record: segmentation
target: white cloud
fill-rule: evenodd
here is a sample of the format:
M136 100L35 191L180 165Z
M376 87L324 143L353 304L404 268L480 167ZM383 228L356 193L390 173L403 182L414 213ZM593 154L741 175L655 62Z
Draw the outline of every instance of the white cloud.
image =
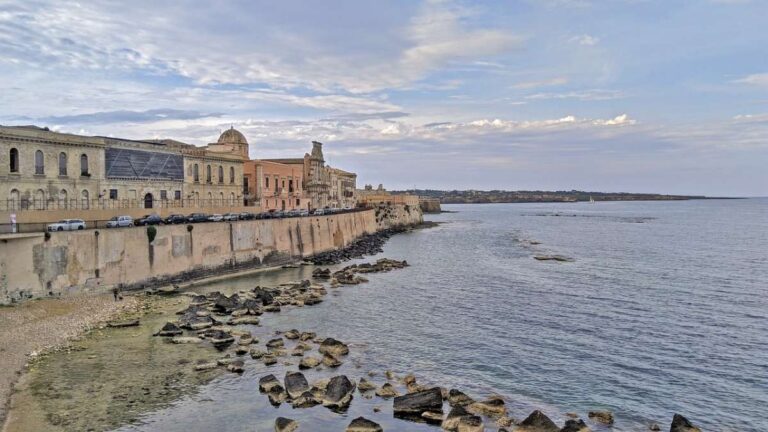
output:
M569 82L568 78L564 77L557 77L549 79L542 80L530 81L518 83L512 86L512 88L517 89L529 89L541 87L546 87L563 85Z
M565 92L563 93L538 93L526 96L526 99L533 100L567 99L574 99L586 101L600 101L618 99L626 96L623 92L614 90L592 89L590 90Z
M760 73L754 74L749 75L737 80L731 81L735 83L751 85L763 87L768 87L768 73Z
M581 45L588 46L592 46L596 45L600 42L600 38L585 34L583 35L574 36L569 39L569 43L575 43Z

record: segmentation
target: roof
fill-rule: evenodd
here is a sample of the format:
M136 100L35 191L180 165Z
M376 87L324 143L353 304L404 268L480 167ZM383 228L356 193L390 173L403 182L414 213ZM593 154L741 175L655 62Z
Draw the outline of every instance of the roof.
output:
M224 131L220 136L216 144L248 144L246 139L244 135L240 132L232 127L229 129Z
M304 159L302 158L280 158L276 159L261 159L262 161L269 162L285 164L289 165L296 164L304 164Z

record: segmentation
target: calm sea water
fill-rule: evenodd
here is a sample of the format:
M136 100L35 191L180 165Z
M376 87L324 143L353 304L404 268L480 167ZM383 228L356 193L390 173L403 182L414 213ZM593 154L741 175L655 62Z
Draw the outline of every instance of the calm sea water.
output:
M263 325L269 328L311 330L352 343L352 354L340 371L356 378L371 370L415 373L421 381L461 389L478 398L495 392L508 398L512 416L521 418L538 407L562 425L565 412L575 411L585 417L588 410L611 409L618 420L613 430L646 430L649 422L657 422L666 430L674 412L681 413L708 431L768 431L768 199L574 204L516 204L444 206L455 213L426 216L444 225L393 237L382 256L409 260L411 268L370 276L370 283L333 291L322 305L265 316ZM346 417L319 407L296 411L285 405L275 410L257 390L257 378L272 370L255 363L242 377L226 374L162 411L151 413L123 430L269 430L278 414L314 424L311 430L341 430L358 414L382 422L388 430L411 431L438 430L427 426L391 420L391 401L355 399ZM295 279L308 275L310 267L231 281L202 289L237 290L282 278ZM538 262L532 256L541 254L558 254L574 258L573 263ZM382 413L373 413L373 406L383 406Z

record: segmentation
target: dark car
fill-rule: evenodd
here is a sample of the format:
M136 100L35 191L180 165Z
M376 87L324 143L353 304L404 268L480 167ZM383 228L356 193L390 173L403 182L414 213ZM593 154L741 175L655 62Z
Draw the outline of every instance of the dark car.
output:
M188 222L188 217L180 214L173 214L169 216L164 220L165 225L166 224L182 224Z
M208 215L204 213L193 213L188 217L188 221L193 223L204 222L208 222L209 220L209 215Z
M255 219L255 215L253 213L247 212L242 212L240 213L239 214L239 219L242 220L251 220Z
M158 225L163 223L163 219L159 215L155 214L146 215L133 221L136 226Z

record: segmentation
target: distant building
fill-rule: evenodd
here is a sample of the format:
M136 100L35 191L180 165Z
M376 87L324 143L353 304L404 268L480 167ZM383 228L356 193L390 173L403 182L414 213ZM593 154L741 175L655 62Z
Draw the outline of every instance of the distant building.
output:
M382 205L396 205L419 206L419 197L415 195L403 194L392 194L385 189L381 183L377 189L373 189L372 185L365 185L363 190L358 189L356 192L358 205L369 207L374 207Z
M133 140L105 137L92 137L60 133L32 126L0 127L0 211L121 209L140 208L148 209L186 207L196 208L243 207L243 166L248 157L248 143L243 135L232 128L222 133L217 142L201 147L170 140Z

